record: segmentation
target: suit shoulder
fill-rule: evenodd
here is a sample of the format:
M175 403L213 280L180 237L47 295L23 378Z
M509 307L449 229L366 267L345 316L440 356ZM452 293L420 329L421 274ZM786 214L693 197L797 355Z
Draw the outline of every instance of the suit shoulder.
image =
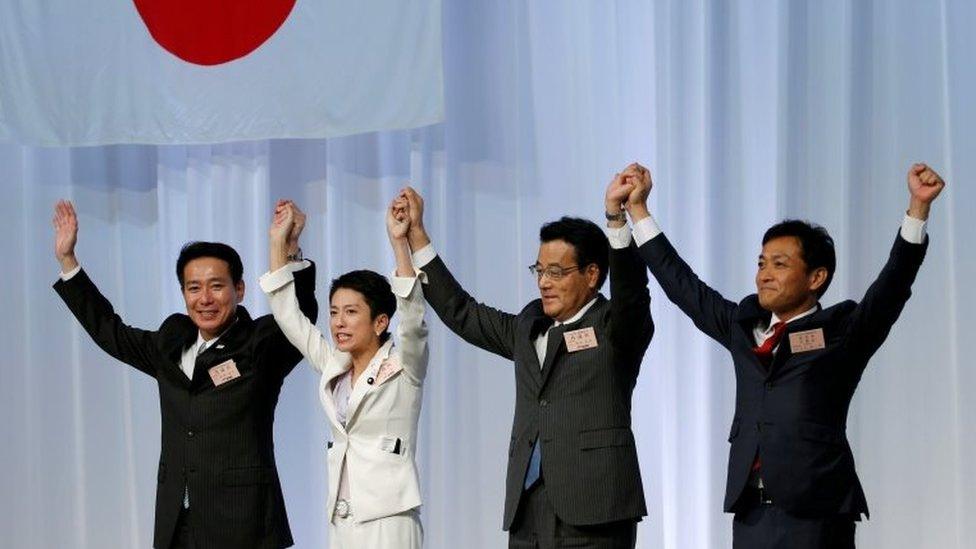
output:
M542 313L542 304L540 298L536 298L525 305L517 315L517 318L519 322L527 321L538 316Z
M848 315L855 310L858 304L855 300L845 300L824 309L823 312L828 318L834 318L841 316Z
M188 329L195 329L195 326L189 316L181 313L173 313L163 320L158 329L161 332L171 332L175 330L184 331Z

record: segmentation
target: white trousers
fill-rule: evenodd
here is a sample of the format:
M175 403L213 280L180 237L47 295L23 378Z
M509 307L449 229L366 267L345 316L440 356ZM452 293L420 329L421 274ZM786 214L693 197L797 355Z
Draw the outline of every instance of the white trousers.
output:
M333 517L329 530L330 549L421 549L423 540L423 532L418 509L413 509L402 513L361 523L357 523L353 514L345 518Z

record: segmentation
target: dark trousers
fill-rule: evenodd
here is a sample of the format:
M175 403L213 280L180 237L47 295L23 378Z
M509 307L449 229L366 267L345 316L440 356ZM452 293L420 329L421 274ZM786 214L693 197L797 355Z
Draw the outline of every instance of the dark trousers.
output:
M743 506L735 513L733 523L733 549L855 549L855 517L847 515L823 518L802 518L791 515L776 507L774 503L760 503L757 490L755 500Z
M195 549L196 546L192 534L189 523L190 509L181 509L177 522L173 538L169 549Z
M565 523L556 515L546 493L544 482L540 481L533 487L522 494L518 509L510 531L509 542L509 549L549 549L572 548L601 549L634 549L636 542L636 520L627 520L597 525L579 526Z

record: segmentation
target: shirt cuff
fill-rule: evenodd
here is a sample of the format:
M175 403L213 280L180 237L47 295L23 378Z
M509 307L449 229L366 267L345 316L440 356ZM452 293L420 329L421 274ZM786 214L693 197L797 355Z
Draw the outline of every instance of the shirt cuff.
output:
M297 262L287 264L272 272L267 272L259 278L259 284L261 288L265 293L270 294L276 291L294 280L294 270L293 265L301 265Z
M80 264L66 273L61 271L60 276L61 280L66 282L72 278L80 272L81 268Z
M623 249L628 247L632 239L632 232L629 225L625 223L623 226L615 228L611 227L605 227L605 232L609 241L610 245L613 249Z
M423 283L427 282L426 273L415 268L415 276L409 277L396 276L396 269L390 274L391 288L393 293L398 297L406 299L411 293L418 279Z
M431 243L412 253L412 262L416 269L421 269L433 260L437 255L432 243Z
M638 247L662 233L662 231L653 216L649 215L648 217L641 220L634 224L633 231L633 237Z
M912 217L906 214L903 220L900 231L901 237L908 242L914 244L921 244L925 241L927 221L920 220Z
M295 262L291 262L287 263L285 267L289 268L292 273L296 272L304 269L310 266L311 262L308 260L303 259L303 260Z

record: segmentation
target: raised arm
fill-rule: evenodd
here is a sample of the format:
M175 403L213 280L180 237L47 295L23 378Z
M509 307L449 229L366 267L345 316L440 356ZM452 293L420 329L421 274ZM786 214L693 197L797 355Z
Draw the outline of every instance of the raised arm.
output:
M643 354L649 344L654 332L654 325L650 311L650 299L647 270L632 240L628 236L625 247L617 247L626 242L615 243L612 239L609 261L609 277L611 297L611 312L610 335L617 349L625 349L631 352ZM618 173L608 185L605 195L605 208L609 231L619 231L624 229L626 222L624 208L630 197L641 183L637 164L633 164L622 172Z
M290 267L289 254L294 251L293 246L297 247L297 235L293 236L299 211L296 207L283 206L279 201L269 233L269 255L271 271L261 276L259 281L262 289L268 296L271 310L275 320L287 340L306 357L313 368L321 374L334 352L325 337L310 318L305 314L299 304L300 300L296 294L301 270L296 275ZM314 277L310 285L314 287Z
M404 196L398 196L391 204L387 212L386 221L387 231L396 260L396 267L391 286L396 297L399 320L397 328L397 342L404 371L415 384L422 384L426 376L429 353L427 342L428 329L424 321L425 304L418 278L423 275L413 268L407 235L410 224L408 209L409 205Z
M647 199L653 185L650 172L642 166L638 166L639 180L625 206L634 225L635 238L639 246L639 254L649 268L669 299L681 309L701 331L728 348L736 304L724 298L721 294L704 283L683 260L665 236L658 229L647 207ZM645 241L640 240L646 236L651 237Z
M857 348L870 356L883 342L911 294L911 287L923 260L928 244L925 228L931 205L945 187L945 183L939 174L925 164L913 164L908 172L907 179L910 198L906 216L886 263L878 277L870 286L852 316L850 334L852 341L858 341Z
M60 200L55 207L53 222L55 233L55 256L61 267L61 276L53 287L98 346L115 358L130 365L151 376L156 377L155 362L153 358L156 348L156 333L127 326L115 312L111 304L100 292L80 266L75 254L78 231L78 221L73 205L70 201Z
M423 224L423 200L412 188L406 187L401 194L407 201L410 220L408 240L415 255L427 256L424 262L416 264L417 268L423 270L426 276L422 286L424 297L447 327L471 344L509 359L513 359L517 324L516 316L478 302L464 290L430 246L431 242Z
M303 260L299 240L301 234L305 226L306 216L292 200L278 200L275 210L275 217L280 212L289 212L293 220L290 230L285 238L287 254L283 259L289 264L294 275L296 296L298 300L300 310L314 324L317 320L319 310L318 303L315 297L315 266L311 261Z

